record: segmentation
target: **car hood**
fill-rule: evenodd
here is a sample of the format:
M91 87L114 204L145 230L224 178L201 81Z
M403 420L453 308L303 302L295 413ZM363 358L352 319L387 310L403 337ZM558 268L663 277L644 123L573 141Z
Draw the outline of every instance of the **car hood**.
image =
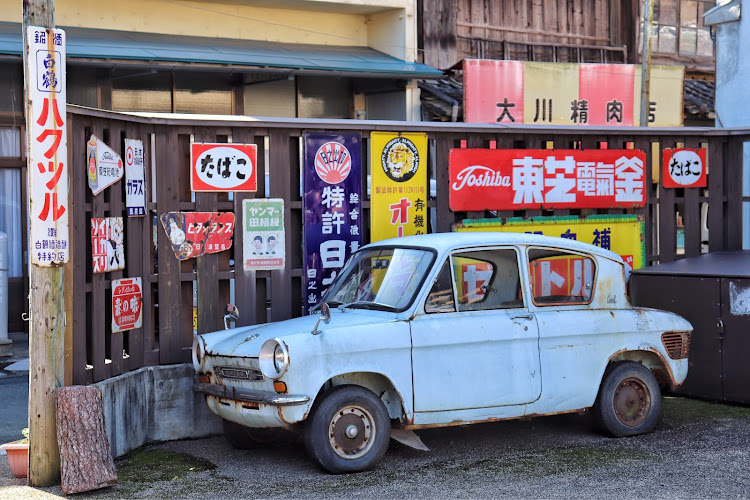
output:
M232 356L257 357L261 347L266 340L273 338L278 338L287 341L294 336L310 336L316 324L320 318L320 314L315 314L277 322L252 326L241 327L198 335L204 340L206 353L210 356ZM331 318L328 324L321 321L318 328L324 336L327 331L355 328L359 326L376 323L385 323L397 320L397 313L390 312L356 309L347 309L343 310L331 309Z

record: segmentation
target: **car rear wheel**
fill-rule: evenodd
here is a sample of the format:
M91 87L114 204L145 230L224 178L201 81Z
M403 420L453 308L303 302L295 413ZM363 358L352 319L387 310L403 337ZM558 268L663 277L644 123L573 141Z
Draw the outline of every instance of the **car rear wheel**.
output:
M356 386L339 386L324 395L321 401L313 408L311 417L307 420L305 430L305 442L308 453L324 468L331 473L343 473L361 471L372 467L382 458L386 451L390 440L390 420L386 409L381 400L372 392L364 388Z
M251 449L268 446L273 446L286 445L292 443L296 437L294 433L282 428L250 428L224 419L222 423L225 438L231 446L237 449Z
M633 362L621 362L614 364L607 368L593 411L598 424L604 429L616 437L629 436L651 432L655 426L659 417L661 404L661 396L659 387L655 377L650 370L639 363Z

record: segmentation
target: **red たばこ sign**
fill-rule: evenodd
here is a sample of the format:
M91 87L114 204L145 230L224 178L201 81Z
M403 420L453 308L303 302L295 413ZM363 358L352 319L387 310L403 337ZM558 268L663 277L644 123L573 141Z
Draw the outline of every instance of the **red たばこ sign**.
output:
M685 148L669 148L663 150L662 175L663 187L668 188L707 187L706 159L706 148L693 149Z
M112 285L112 333L115 333L142 327L142 300L141 277L135 278L113 280Z
M645 152L638 150L546 150L451 149L449 156L450 189L449 193L450 207L453 211L586 208L619 208L642 207L646 201L645 178Z
M198 192L254 192L257 188L257 148L255 144L234 144L222 143L218 144L198 143L191 143L191 190Z

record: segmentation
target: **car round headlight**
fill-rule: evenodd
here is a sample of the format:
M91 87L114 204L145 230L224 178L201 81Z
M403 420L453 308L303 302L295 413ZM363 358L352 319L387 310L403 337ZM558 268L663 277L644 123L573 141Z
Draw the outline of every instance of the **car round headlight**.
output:
M204 340L199 336L194 336L192 346L192 360L194 368L196 372L200 372L203 370L205 362L205 347Z
M282 376L286 371L289 365L289 355L287 347L280 339L269 339L261 346L259 357L259 363L261 371L265 377L276 379Z

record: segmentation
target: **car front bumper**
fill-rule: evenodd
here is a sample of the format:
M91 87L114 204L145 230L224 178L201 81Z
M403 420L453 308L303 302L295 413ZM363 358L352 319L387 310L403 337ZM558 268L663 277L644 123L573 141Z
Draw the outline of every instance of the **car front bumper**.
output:
M289 406L302 405L309 402L310 398L305 395L292 395L282 394L266 391L255 391L215 384L200 383L193 385L193 391L225 399L233 400L239 402L256 403L274 406Z

